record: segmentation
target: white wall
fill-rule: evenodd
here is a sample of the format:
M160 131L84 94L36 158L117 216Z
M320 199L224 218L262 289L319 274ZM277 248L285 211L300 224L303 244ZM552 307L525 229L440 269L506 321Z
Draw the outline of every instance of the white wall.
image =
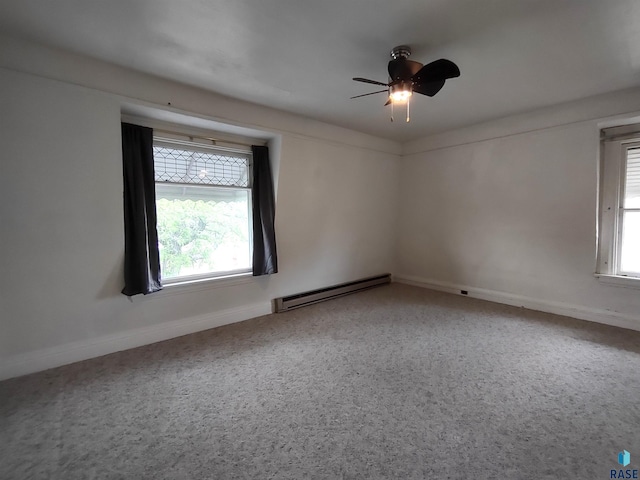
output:
M638 291L601 284L593 277L595 257L598 125L640 112L640 90L618 92L421 139L404 145L232 99L63 52L6 38L0 51L0 133L2 164L0 179L0 378L22 374L267 313L274 297L389 271L402 281L452 291L468 288L470 295L636 328L640 325L640 297ZM172 119L181 114L261 131L275 139L278 172L276 229L281 272L271 277L186 289L177 288L131 301L121 295L123 251L122 182L119 123L122 111L165 110Z
M640 329L640 291L602 284L594 277L595 259L599 140L599 126L608 116L640 109L640 91L634 90L592 98L422 139L405 145L401 174L397 275L402 281L457 292L464 288L473 296Z
M0 262L0 378L21 374L270 312L271 298L394 270L393 253L400 146L395 143L223 97L68 54L10 40L0 54L0 75L2 170L0 177L0 220L2 227ZM277 139L280 148L276 222L280 272L274 276L218 286L203 285L193 289L178 289L129 300L122 295L123 236L120 125L121 109L133 102L260 129Z

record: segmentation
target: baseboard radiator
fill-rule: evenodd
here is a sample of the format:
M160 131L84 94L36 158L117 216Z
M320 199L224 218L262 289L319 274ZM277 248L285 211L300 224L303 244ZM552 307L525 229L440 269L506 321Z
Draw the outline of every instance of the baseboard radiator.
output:
M383 274L378 276L362 279L333 286L292 295L275 299L275 312L281 312L286 311L346 295L389 283L391 282L391 274Z

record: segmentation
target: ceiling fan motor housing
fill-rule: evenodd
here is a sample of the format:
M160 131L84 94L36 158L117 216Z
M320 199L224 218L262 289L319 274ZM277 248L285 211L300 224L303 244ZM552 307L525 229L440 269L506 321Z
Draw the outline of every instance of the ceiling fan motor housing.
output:
M393 59L406 58L410 56L411 54L411 49L409 46L405 45L401 45L393 48L390 54Z
M404 45L395 47L391 52L392 59L388 65L388 74L392 84L395 82L401 82L397 86L404 90L411 86L412 82L412 78L424 65L406 58L411 54L411 50L409 46Z

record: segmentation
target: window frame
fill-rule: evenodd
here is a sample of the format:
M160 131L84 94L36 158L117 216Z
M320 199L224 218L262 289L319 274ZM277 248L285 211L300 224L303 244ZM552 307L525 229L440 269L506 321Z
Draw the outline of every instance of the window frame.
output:
M252 174L252 153L250 147L244 149L224 146L196 141L198 137L184 136L177 134L166 135L153 133L153 146L172 147L181 148L188 151L203 152L222 152L241 155L247 158L247 187L183 182L159 181L154 180L154 189L159 185L172 185L187 188L209 188L213 190L224 190L243 191L247 192L247 211L249 254L249 258L252 259L253 245ZM161 277L163 287L167 287L218 280L239 278L252 275L252 264L245 269L215 271L190 275L185 275L168 278Z
M596 276L602 281L613 285L640 288L640 272L629 272L621 270L621 250L625 211L636 210L624 207L625 190L627 171L627 158L629 149L640 148L640 124L634 131L629 132L629 127L602 131L600 177L600 196L598 222L598 236L597 267ZM619 129L623 133L616 134Z

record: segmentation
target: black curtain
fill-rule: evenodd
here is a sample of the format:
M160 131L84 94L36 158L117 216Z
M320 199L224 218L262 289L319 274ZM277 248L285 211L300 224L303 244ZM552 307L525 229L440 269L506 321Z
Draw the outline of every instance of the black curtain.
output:
M125 286L122 293L128 296L139 294L148 294L162 289L160 273L160 267L156 221L155 184L153 150L153 129L125 123L121 123L122 137L124 191L125 249Z
M274 223L275 213L275 205L272 176L270 164L268 146L252 146L253 160L252 197L253 219L253 276L258 276L278 273Z

